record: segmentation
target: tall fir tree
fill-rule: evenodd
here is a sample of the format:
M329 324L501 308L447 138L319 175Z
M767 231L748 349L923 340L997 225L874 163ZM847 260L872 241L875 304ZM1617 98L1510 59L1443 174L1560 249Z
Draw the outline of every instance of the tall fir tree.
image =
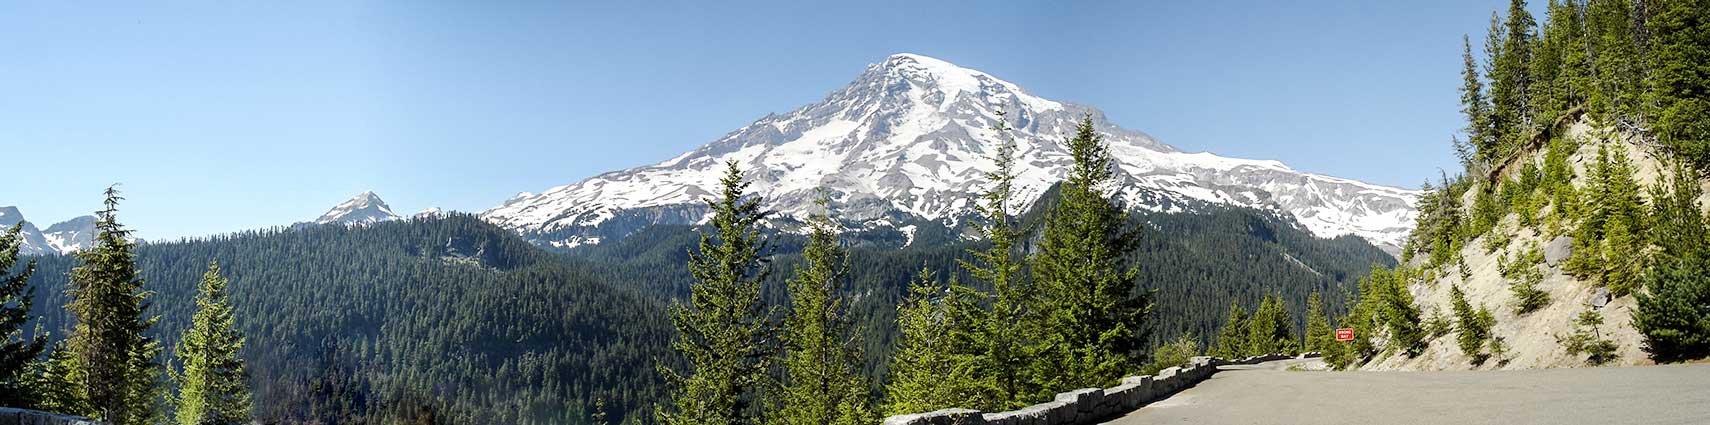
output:
M1649 58L1651 71L1647 80L1649 84L1646 96L1655 135L1660 142L1700 171L1710 171L1710 118L1710 76L1710 28L1710 0L1665 0L1654 3L1652 15L1647 21L1650 38Z
M1223 325L1218 333L1217 344L1213 355L1231 359L1244 356L1246 347L1247 319L1247 311L1240 305L1239 301L1233 301Z
M1041 354L1034 372L1047 391L1110 385L1140 362L1146 336L1143 322L1150 308L1149 295L1136 290L1136 271L1128 257L1135 250L1139 233L1128 225L1128 213L1106 194L1114 183L1114 163L1104 139L1094 128L1090 115L1083 119L1066 145L1074 163L1060 187L1061 199L1049 211L1032 269L1040 295L1039 304L1043 327L1052 331L1041 335Z
M1595 0L1587 3L1586 18L1594 79L1594 89L1588 98L1588 110L1605 126L1614 126L1623 122L1634 122L1638 112L1637 107L1642 90L1643 64L1640 57L1634 31L1634 13L1631 0Z
M785 366L787 381L777 422L793 425L869 424L877 421L867 381L860 371L862 357L850 331L852 322L848 316L847 305L841 297L848 283L849 266L847 250L840 246L839 233L827 210L810 218L809 242L801 254L806 264L797 268L793 277L787 283L792 308L785 324ZM818 203L821 209L829 209L829 199L822 196Z
M1307 307L1307 324L1305 330L1305 351L1322 353L1330 348L1335 342L1332 327L1329 320L1321 293L1315 290L1308 296Z
M71 300L67 307L76 318L69 344L81 373L87 398L98 419L117 424L134 424L155 422L162 418L160 383L159 343L144 333L158 320L158 316L147 316L149 291L145 290L137 269L131 232L117 222L117 205L122 198L113 186L105 191L104 209L96 214L94 246L76 254L82 264L71 272L68 294Z
M1532 52L1535 34L1536 21L1527 9L1525 0L1510 0L1508 11L1503 23L1504 29L1502 41L1501 56L1496 58L1497 73L1492 77L1493 126L1499 128L1498 133L1504 136L1501 150L1504 155L1511 153L1533 126L1529 100L1533 78L1528 64L1533 60Z
M966 354L960 353L952 336L956 329L968 325L955 322L956 316L949 311L949 305L958 301L952 299L956 294L940 283L928 268L922 268L910 284L908 296L898 308L897 321L899 335L891 355L888 380L885 387L883 409L886 415L917 413L968 405L972 401L976 385L972 363Z
M197 311L192 319L191 329L186 333L176 353L184 371L175 377L179 388L176 415L177 423L185 425L241 424L250 422L252 405L245 364L240 354L246 340L235 328L235 315L228 299L229 280L222 276L217 262L210 262L208 271L204 274L196 301Z
M1463 34L1463 83L1460 89L1462 106L1461 111L1467 123L1465 130L1467 142L1471 147L1473 154L1465 154L1457 139L1456 147L1469 171L1479 164L1487 164L1495 159L1495 141L1489 131L1489 105L1484 92L1484 87L1477 63L1470 49L1470 40Z
M1034 292L1021 275L1022 261L1016 257L1015 246L1019 235L1011 208L1013 203L1012 192L1015 179L1014 162L1015 146L1005 112L998 111L999 122L993 129L1003 136L990 155L994 170L983 174L988 189L982 194L977 209L983 219L975 226L989 245L984 251L971 252L972 260L959 260L961 266L975 279L985 282L991 289L990 294L981 294L987 301L975 305L978 309L972 312L969 341L970 348L977 351L976 366L985 380L982 388L989 393L984 399L991 401L989 406L970 406L995 409L1019 407L1028 403L1030 397L1040 390L1029 377L1027 369L1033 348L1026 337L1033 322L1030 306Z
M45 336L38 334L30 338L22 338L24 325L29 321L33 298L29 280L35 269L35 261L31 260L20 267L16 267L22 244L21 232L22 222L0 233L0 406L12 406L31 407L39 403L39 395L32 369L47 343Z
M707 201L713 217L708 225L711 234L702 232L698 249L690 253L689 269L696 281L691 287L690 304L673 304L669 312L680 337L672 346L689 361L692 369L680 372L663 365L659 367L672 391L672 407L657 409L656 415L661 423L684 425L746 425L763 423L777 384L773 376L777 334L776 313L762 300L761 285L767 273L763 253L769 246L759 226L765 215L758 200L745 195L747 187L738 164L732 160L720 181L722 189L719 198Z

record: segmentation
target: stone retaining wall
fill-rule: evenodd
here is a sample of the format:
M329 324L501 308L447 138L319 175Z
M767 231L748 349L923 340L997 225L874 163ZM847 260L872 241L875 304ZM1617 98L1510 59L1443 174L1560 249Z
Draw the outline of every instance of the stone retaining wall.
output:
M0 407L0 424L35 425L98 425L93 419L63 415L40 411L14 408Z
M1178 391L1188 388L1209 377L1216 372L1218 366L1250 364L1295 358L1287 355L1273 354L1232 360L1204 356L1192 358L1187 366L1163 369L1157 375L1131 376L1122 379L1120 384L1111 388L1087 388L1057 394L1054 400L1011 411L990 413L983 413L977 410L953 408L924 413L893 416L885 419L883 425L1068 425L1097 423L1135 410L1149 403L1164 399ZM1305 353L1299 358L1318 357L1318 353Z

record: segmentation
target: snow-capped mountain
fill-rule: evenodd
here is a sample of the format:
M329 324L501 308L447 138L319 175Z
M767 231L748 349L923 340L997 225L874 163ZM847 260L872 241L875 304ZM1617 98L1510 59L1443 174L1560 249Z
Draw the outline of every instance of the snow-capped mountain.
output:
M0 207L0 227L9 228L22 222L20 254L30 256L69 254L92 246L93 242L95 216L82 216L51 225L45 232L26 219L16 207Z
M700 222L707 213L702 202L714 194L726 161L737 161L768 208L783 216L804 217L811 212L818 189L828 189L839 217L871 226L895 225L912 218L953 222L971 212L983 173L992 167L987 155L1003 139L995 130L999 111L1006 111L1017 146L1017 197L1024 208L1065 175L1071 161L1065 145L1083 116L1090 116L1118 161L1119 185L1111 189L1132 207L1169 212L1216 204L1259 208L1286 213L1320 237L1354 234L1389 249L1399 246L1414 222L1416 191L1297 171L1277 161L1228 158L1209 153L1184 153L1141 132L1117 127L1096 108L1037 97L1016 85L984 73L925 56L899 53L871 66L850 84L820 101L781 115L768 115L713 142L658 164L611 172L535 194L525 193L480 214L484 219L517 231L538 243L569 247L621 237L647 224Z
M396 220L401 218L392 211L387 204L371 191L365 191L333 208L314 221L315 224L324 224L335 223L357 225L366 225L384 221Z

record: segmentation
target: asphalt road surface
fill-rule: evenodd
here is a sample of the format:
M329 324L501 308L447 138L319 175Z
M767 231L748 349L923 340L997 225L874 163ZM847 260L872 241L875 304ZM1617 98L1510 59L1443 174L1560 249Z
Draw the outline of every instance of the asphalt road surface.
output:
M1286 371L1287 366L1302 360L1287 360L1250 366L1225 366L1209 380L1108 423L1119 425L1166 424L1710 424L1710 364L1505 371L1365 372Z

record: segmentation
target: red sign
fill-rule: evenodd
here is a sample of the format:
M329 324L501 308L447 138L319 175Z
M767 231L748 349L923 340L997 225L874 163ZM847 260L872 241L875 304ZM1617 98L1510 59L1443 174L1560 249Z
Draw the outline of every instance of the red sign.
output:
M1335 336L1337 341L1350 341L1354 339L1354 330L1351 328L1342 328L1336 330Z

